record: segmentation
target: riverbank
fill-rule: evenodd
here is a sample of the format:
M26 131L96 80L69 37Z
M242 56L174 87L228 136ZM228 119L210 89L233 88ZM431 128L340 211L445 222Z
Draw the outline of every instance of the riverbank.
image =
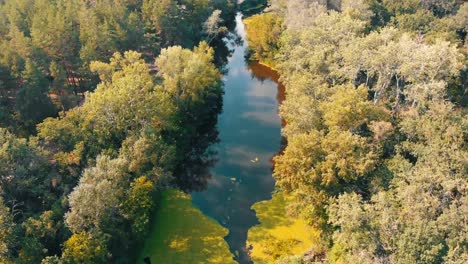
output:
M255 204L252 207L255 211L258 218L259 218L260 224L251 228L248 233L247 245L250 250L250 255L255 264L273 263L283 257L288 256L301 255L305 253L314 245L314 241L318 240L320 233L308 226L303 219L290 216L287 212L287 198L281 191L274 194L271 200L262 201Z
M145 258L149 258L152 263L198 263L221 264L234 264L233 256L229 250L229 246L223 238L228 234L228 230L212 219L204 215L200 210L193 206L191 196L180 191L176 190L167 190L162 192L157 200L157 209L152 222L153 224L143 250L138 259L138 263L145 263Z

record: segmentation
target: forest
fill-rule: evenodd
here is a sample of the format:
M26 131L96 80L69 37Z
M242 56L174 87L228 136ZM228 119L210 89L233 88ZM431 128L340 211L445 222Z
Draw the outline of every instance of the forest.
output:
M468 191L467 112L467 48L468 4L454 0L429 1L411 0L350 0L334 1L272 0L264 13L250 17L246 20L251 57L278 70L286 89L286 100L281 104L280 115L284 120L283 135L288 143L282 153L275 157L274 175L278 192L287 196L287 211L290 216L304 219L320 236L303 255L288 255L289 244L275 244L270 249L270 257L265 263L462 263L468 262L467 239Z
M132 263L145 238L154 206L153 192L170 187L185 189L198 180L185 175L190 165L204 162L204 150L212 125L220 109L221 75L212 46L226 32L225 21L232 20L235 5L232 1L212 0L168 1L146 0L9 0L0 2L0 133L0 263Z
M207 180L201 172L214 161L209 146L218 141L217 121L223 107L223 79L228 50L224 45L238 10L244 12L248 46L247 57L277 71L287 94L279 109L285 148L272 159L275 187L272 200L253 205L260 220L258 231L269 243L267 250L252 245L250 253L253 263L303 264L310 263L468 263L468 122L467 111L468 3L460 0L244 0L239 4L233 0L0 0L0 263L11 264L135 263L145 243L154 215L158 213L158 197L176 189L187 193L202 189ZM262 233L262 224L269 215L260 213L260 209L276 213L268 205L280 200L285 204L286 217L306 224L307 247L291 251L298 243L294 238L279 243ZM182 197L186 207L189 200L185 194L175 194Z

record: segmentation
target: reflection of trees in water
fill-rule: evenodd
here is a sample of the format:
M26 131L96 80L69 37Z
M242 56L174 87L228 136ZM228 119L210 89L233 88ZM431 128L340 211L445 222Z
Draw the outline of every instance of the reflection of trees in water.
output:
M240 36L236 35L234 39L234 43L238 46L240 46L244 45L244 39Z
M248 67L251 74L252 78L256 78L262 81L262 82L269 79L273 81L278 84L277 101L280 106L284 100L286 96L286 92L285 87L283 83L281 83L281 78L278 72L269 67L259 63L260 62L253 61L248 64ZM275 156L282 154L287 145L287 139L282 136L281 139L281 143L279 152ZM282 128L286 125L285 119L281 118ZM271 160L274 167L273 156Z
M252 76L252 78L256 78L262 81L262 82L268 79L273 81L278 84L278 88L277 99L279 104L281 105L285 98L285 87L281 82L280 76L278 72L269 67L254 61L249 63L248 66ZM284 124L283 122L283 126L284 128Z
M187 192L198 191L205 189L208 181L212 176L210 170L217 160L217 152L209 148L213 144L219 142L219 133L216 125L219 112L220 113L222 101L222 97L220 97L219 102L220 107L217 111L213 111L208 119L199 127L198 136L193 136L185 154L175 171L178 186L183 190Z
M222 40L218 39L212 42L212 46L213 46L215 51L214 58L215 65L219 68L222 69L222 73L225 74L225 66L228 62L228 58L232 55L233 50L229 49L225 42L226 41L230 41L229 36Z
M231 32L230 32L222 39L218 39L214 40L211 44L214 48L215 52L214 60L216 65L220 68L223 74L227 74L227 70L226 66L228 62L228 58L231 57L234 51L233 46L239 46L243 45L243 41L241 37Z
M217 127L218 116L222 109L222 94L210 96L196 114L188 112L183 121L184 124L192 124L193 130L183 132L178 140L181 144L182 148L179 152L179 164L175 170L176 182L181 189L187 192L200 191L206 188L207 183L211 176L210 170L217 160L217 152L211 149L210 146L219 141L219 133Z
M210 97L205 104L204 113L198 113L196 118L189 118L184 122L191 122L196 125L195 131L192 135L188 134L190 139L184 138L179 140L187 140L184 145L187 147L178 154L182 156L178 166L175 171L176 182L179 187L186 192L201 191L206 188L208 181L211 177L211 169L217 161L217 152L209 147L219 142L219 133L217 128L218 116L221 112L222 108L222 95ZM223 40L215 40L212 44L215 50L215 63L224 75L229 70L225 67L228 63L228 59L234 52L233 46L243 45L243 39L239 36L230 32Z

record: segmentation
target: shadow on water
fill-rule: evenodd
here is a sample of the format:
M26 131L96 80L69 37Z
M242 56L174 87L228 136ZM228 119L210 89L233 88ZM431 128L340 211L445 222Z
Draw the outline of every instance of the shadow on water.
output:
M197 136L190 132L188 136L182 136L178 141L191 141L181 144L187 147L178 154L181 160L178 162L179 166L175 169L176 181L177 186L186 192L203 191L207 186L209 180L212 176L210 171L217 161L217 151L210 147L219 142L219 134L217 125L219 114L221 113L223 101L222 97L216 96L209 99L212 101L205 103L210 107L205 109L205 113L198 113L197 118L201 116L203 120L199 120L197 125L194 131L197 131ZM227 45L228 42L236 42L238 37L233 34L229 34L224 40L216 39L211 44L214 48L214 62L217 67L220 68L223 75L227 74L227 70L228 58L232 56L234 50L231 45ZM195 122L189 118L184 122Z
M219 142L219 132L217 127L218 117L222 108L222 100L221 95L209 98L207 105L212 107L207 107L202 110L197 111L197 118L192 118L188 113L182 122L186 124L192 123L192 129L187 131L182 131L180 136L176 139L182 148L177 154L179 166L175 168L174 175L175 173L177 186L186 192L201 191L206 189L209 180L212 176L210 170L217 161L217 151L209 146Z
M217 120L216 133L207 133L207 139L200 138L202 142L210 143L217 142L207 149L207 145L201 144L200 152L187 153L187 157L193 157L198 169L190 171L190 178L193 182L188 183L187 190L192 191L193 203L205 214L216 220L229 230L229 235L225 238L239 263L252 263L245 249L248 230L259 222L251 206L256 202L269 199L274 188L274 180L272 176L272 157L276 155L282 146L281 129L281 121L278 115L278 107L284 96L284 87L278 84L278 74L270 69L257 63L247 63L244 57L247 49L247 44L245 40L245 30L241 14L236 17L236 34L226 41L228 50L231 55L228 59L223 80L224 84L224 91L222 111ZM198 159L196 154L203 154Z

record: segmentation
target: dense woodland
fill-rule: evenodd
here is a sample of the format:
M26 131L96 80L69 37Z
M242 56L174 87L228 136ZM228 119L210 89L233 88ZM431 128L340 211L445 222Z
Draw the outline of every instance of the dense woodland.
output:
M221 104L221 72L214 62L214 51L212 47L226 32L225 21L231 21L235 10L233 2L221 0L141 0L9 0L0 2L0 174L0 263L134 263L134 258L145 237L154 205L153 192L170 186L187 189L202 181L190 166L209 162L205 148L218 136L213 129Z
M133 263L144 240L155 205L154 192L171 187L188 191L202 187L205 181L197 171L212 161L207 146L217 140L216 120L221 107L222 85L220 67L224 59L216 58L213 47L220 43L235 12L235 0L0 0L0 263ZM272 255L278 263L468 263L468 188L467 47L468 5L461 0L270 0L264 12L247 18L249 57L277 69L288 94L279 111L286 124L282 130L288 146L274 159L277 190L287 196L289 215L304 219L321 236L304 255L288 256L278 247ZM267 1L244 1L241 7L248 12L257 12Z
M468 4L455 0L401 0L348 0L336 1L272 0L266 12L248 18L246 22L252 59L258 60L277 69L286 88L286 98L279 111L286 124L282 131L288 146L275 159L274 175L278 190L290 197L288 210L291 215L303 218L321 234L321 239L304 256L286 256L280 252L276 253L278 263L467 263L468 200L468 122L466 106L467 100L467 48Z
M19 134L27 136L35 133L35 126L46 117L55 116L61 111L70 109L81 102L83 92L92 91L100 80L89 68L92 61L108 61L113 53L131 50L140 52L147 63L151 63L164 47L179 45L185 48L193 48L201 39L211 42L224 28L219 24L223 19L227 21L233 16L234 9L231 1L217 0L164 1L136 0L62 1L58 0L15 0L11 1L0 1L0 43L2 52L0 56L0 89L1 109L0 124Z

